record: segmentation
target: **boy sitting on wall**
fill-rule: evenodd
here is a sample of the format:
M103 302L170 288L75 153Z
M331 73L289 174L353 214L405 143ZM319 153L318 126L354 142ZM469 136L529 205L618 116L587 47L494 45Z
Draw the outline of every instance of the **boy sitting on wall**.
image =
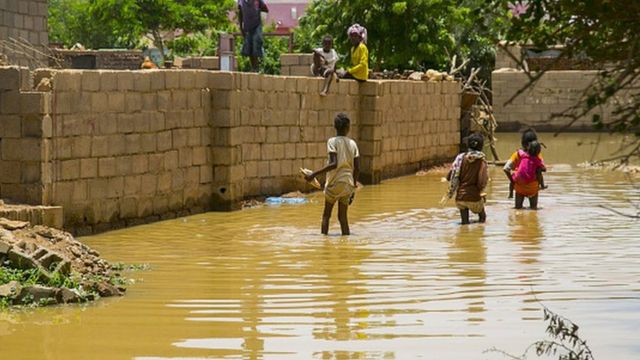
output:
M331 36L328 35L323 38L322 47L316 48L314 51L314 56L313 63L311 67L311 71L314 76L321 76L325 78L324 86L320 94L322 96L326 96L334 76L335 71L335 67L339 57L333 46L333 40Z

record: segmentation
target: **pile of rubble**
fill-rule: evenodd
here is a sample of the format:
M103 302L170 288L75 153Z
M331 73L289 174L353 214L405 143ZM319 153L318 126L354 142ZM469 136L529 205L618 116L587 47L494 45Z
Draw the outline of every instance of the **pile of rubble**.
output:
M76 240L69 233L45 226L33 226L28 222L8 220L0 217L0 276L0 291L0 300L15 305L33 303L43 304L72 303L92 300L97 296L106 297L123 295L125 288L114 284L124 284L124 281L108 262L101 258L99 253ZM29 274L29 280L23 283L16 279L3 284L3 280L11 277L6 274L18 274Z
M400 80L423 81L454 81L455 77L446 72L442 72L430 69L425 72L410 70L406 70L400 73L398 70L390 71L386 70L382 72L373 72L370 77L370 79L375 79L379 80L383 79L392 80Z

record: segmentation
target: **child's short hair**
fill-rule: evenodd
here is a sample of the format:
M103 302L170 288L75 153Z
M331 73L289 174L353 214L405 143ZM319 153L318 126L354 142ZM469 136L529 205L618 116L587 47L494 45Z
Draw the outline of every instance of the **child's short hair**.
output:
M484 143L484 139L482 135L479 133L474 133L469 136L467 141L469 149L478 151L482 151Z
M541 151L541 144L536 140L532 140L534 141L529 142L526 150L529 155L534 157L539 155Z
M529 143L533 141L537 141L538 140L537 135L534 129L530 127L528 128L527 128L522 132L521 143L523 149L526 149Z
M331 35L325 35L322 40L323 43L327 41L329 42L333 42L333 39Z
M347 114L341 112L337 114L334 120L334 125L335 129L339 131L345 129L350 126L350 120Z

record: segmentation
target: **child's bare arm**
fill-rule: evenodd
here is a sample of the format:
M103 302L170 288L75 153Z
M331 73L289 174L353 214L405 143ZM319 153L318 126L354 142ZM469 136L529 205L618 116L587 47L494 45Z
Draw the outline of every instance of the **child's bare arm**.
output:
M329 171L333 170L337 168L337 153L329 153L329 163L324 167L304 177L308 181L310 181L314 179L314 178L323 174Z

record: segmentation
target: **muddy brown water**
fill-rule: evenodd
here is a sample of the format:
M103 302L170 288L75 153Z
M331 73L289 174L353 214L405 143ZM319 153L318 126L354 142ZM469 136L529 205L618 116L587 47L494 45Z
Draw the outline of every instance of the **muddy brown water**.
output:
M151 270L132 274L137 281L125 297L79 306L62 306L0 314L0 359L190 359L213 358L246 359L501 359L499 354L482 352L494 346L519 355L528 344L545 336L539 301L576 322L598 359L640 359L638 331L640 323L640 222L614 214L598 205L610 206L632 214L640 200L640 192L624 175L576 168L577 163L615 151L621 138L604 136L596 148L597 134L566 134L556 138L542 133L545 160L551 167L546 176L549 189L541 194L541 211L515 211L507 197L506 181L500 170L494 167L489 188L488 223L460 227L456 208L437 206L446 185L440 182L441 174L396 178L360 191L350 212L353 236L341 237L334 219L329 237L319 235L322 194L314 194L310 204L260 207L231 213L210 213L82 238L111 261L151 264ZM499 153L507 156L518 144L518 134L500 134Z

